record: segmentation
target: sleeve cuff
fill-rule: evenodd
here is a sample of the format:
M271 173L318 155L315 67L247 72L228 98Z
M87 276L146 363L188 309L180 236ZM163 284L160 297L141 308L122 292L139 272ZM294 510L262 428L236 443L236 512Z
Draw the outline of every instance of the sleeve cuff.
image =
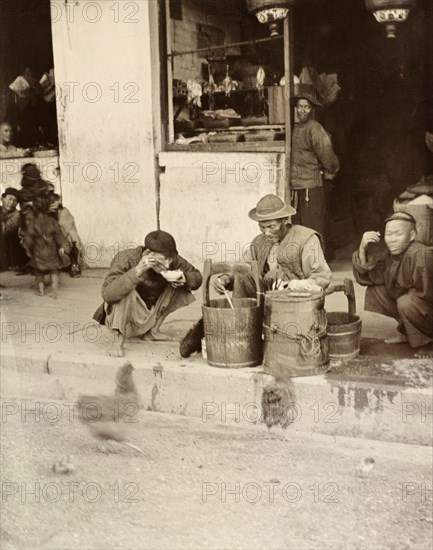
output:
M360 261L358 252L357 251L354 255L353 260L354 266L360 274L361 273L366 273L371 271L375 268L376 264L376 262L373 258L367 259L367 263L363 264L362 265Z

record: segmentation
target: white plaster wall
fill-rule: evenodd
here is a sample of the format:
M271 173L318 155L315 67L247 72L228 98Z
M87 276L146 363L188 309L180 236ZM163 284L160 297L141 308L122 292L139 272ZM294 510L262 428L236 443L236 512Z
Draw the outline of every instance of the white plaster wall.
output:
M242 253L254 237L259 233L258 224L248 217L248 213L264 194L274 193L283 198L285 185L284 174L284 155L275 153L224 153L166 152L159 155L160 166L165 167L165 173L160 176L161 190L161 205L160 220L161 228L172 233L177 241L179 252L201 269L204 259L209 258L213 261L240 261L244 258Z
M152 92L151 45L149 25L149 2L109 2L104 0L72 2L65 0L51 0L53 43L59 129L59 151L63 202L73 213L81 237L86 246L86 261L92 267L107 266L115 252L131 243L141 244L146 233L156 228L155 163Z

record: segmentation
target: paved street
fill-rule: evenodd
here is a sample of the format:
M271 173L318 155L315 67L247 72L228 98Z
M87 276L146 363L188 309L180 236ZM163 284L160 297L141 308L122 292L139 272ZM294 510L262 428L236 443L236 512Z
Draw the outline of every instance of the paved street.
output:
M143 449L144 454L110 441L103 452L66 403L5 400L2 407L2 549L191 549L195 548L250 549L431 549L432 460L430 448L324 436L297 436L289 430L268 433L264 427L244 428L223 424L211 425L197 419L139 411L133 418L131 441ZM69 453L72 473L55 473L51 466ZM370 473L357 468L360 460L371 456L376 462Z

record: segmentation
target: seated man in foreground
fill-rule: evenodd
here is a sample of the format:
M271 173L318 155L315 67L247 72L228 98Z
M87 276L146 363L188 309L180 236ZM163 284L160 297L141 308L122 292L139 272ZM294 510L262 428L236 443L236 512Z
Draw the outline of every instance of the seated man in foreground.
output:
M416 223L414 218L406 212L397 212L386 220L384 240L387 247L386 253L376 259L368 253L369 244L380 242L380 233L373 231L364 233L359 248L353 255L353 272L358 283L367 287L365 299L365 310L379 313L394 318L398 321L397 334L394 338L387 339L384 343L391 344L408 342L410 346L416 350L415 357L433 357L433 249L415 241L416 233Z
M309 292L315 292L328 287L331 281L332 273L324 257L322 236L312 229L299 225L292 225L290 219L297 211L275 195L270 194L263 197L248 214L251 219L258 222L261 234L255 237L245 259L256 261L263 290L291 290ZM253 277L249 275L223 273L214 284L215 290L222 295L227 290L233 290L233 297L256 297L256 290ZM204 334L203 322L199 321L189 332L181 342L180 353L183 357L189 357L192 353L201 349L201 339Z
M94 319L103 324L111 331L114 342L108 355L120 357L124 356L124 342L126 337L142 335L143 339L156 341L169 340L169 337L160 332L161 324L170 313L196 300L190 291L200 288L202 280L200 272L178 254L174 238L168 233L157 229L146 236L144 246L122 251L115 256L102 286L102 297L104 302L94 315Z
M250 219L258 222L261 234L255 237L248 252L248 260L254 260L258 262L259 275L262 281L264 290L282 290L286 289L301 290L314 290L314 287L327 288L331 282L332 273L324 257L322 236L312 229L299 225L292 225L290 218L296 214L296 210L290 205L285 205L283 201L275 195L269 194L260 199L256 207L249 212ZM252 277L246 277L238 274L234 277L229 274L222 274L214 286L215 290L222 294L225 290L233 290L234 296L239 297L254 297L256 292Z

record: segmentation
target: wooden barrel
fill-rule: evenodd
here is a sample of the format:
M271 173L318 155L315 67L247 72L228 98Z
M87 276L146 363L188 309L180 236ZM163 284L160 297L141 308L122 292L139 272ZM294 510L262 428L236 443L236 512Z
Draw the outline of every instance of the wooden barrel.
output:
M360 352L361 334L362 322L359 316L350 314L345 312L327 312L327 331L329 350L329 356L332 361L341 360L348 360L357 356Z
M213 366L235 368L252 367L261 364L262 358L262 326L263 310L255 298L232 298L234 309L230 307L227 299L220 299L210 300L209 306L203 305L202 307L206 344L207 362Z
M325 298L324 293L302 295L298 293L291 293L287 291L270 291L265 294L264 329L264 358L263 362L265 371L277 379L282 380L292 377L314 375L325 372L329 366L328 344L326 330L326 313L324 309Z

